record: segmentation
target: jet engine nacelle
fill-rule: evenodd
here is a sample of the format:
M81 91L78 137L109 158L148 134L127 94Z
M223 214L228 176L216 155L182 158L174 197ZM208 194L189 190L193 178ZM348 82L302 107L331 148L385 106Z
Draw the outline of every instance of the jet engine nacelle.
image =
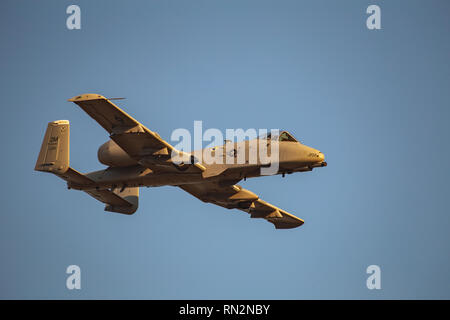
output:
M123 149L112 140L110 140L105 143L99 147L98 152L98 158L99 162L108 166L115 167L123 167L135 165L138 163L130 157Z

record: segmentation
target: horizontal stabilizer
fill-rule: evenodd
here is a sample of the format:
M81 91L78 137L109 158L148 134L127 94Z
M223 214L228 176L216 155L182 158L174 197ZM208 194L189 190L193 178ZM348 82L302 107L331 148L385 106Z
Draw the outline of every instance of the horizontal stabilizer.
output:
M105 211L127 214L131 214L135 213L138 207L139 187L127 187L120 189L114 189L113 191L106 189L85 188L95 184L95 182L81 173L71 168L67 172L58 176L68 182L68 185L76 189L80 189L99 201L105 203Z
M126 214L132 214L138 209L139 187L124 187L120 189L108 190L110 189L99 189L97 190L95 186L96 182L88 177L69 166L69 134L70 128L69 121L65 120L49 122L35 167L37 171L49 172L68 182L68 187L84 191L91 196L107 205L104 210Z
M108 191L108 194L104 193L101 195L102 199L101 201L107 204L105 208L105 211L115 212L119 213L128 214L132 214L136 211L138 207L139 193L139 187L130 187L122 189L115 189L114 191L104 190L102 191ZM106 201L102 201L104 197ZM91 195L95 197L92 193Z

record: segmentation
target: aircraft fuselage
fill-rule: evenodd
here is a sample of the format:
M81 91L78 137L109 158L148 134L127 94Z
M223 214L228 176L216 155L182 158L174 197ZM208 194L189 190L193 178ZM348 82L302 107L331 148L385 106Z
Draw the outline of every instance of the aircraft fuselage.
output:
M200 163L206 168L206 172L218 172L207 177L198 172L184 171L178 166L167 160L160 166L165 170L152 170L130 158L114 141L110 140L99 148L98 157L100 162L111 165L106 169L85 174L96 183L92 185L77 185L69 182L69 187L74 189L85 190L102 188L141 187L139 186L154 187L169 185L176 186L186 184L192 184L204 181L219 181L224 180L237 182L243 179L263 176L260 169L271 166L257 156L256 161L251 159L251 154L256 144L248 140L201 150L203 155L209 155L219 152L223 155L222 163ZM297 142L287 141L280 141L279 146L278 169L275 174L289 174L295 172L311 171L313 168L326 166L323 155L320 151ZM270 154L270 144L268 143L268 153ZM199 152L192 152L193 155Z

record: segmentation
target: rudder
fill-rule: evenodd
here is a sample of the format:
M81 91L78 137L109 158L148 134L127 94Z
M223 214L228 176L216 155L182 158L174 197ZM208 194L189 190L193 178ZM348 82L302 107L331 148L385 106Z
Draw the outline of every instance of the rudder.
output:
M49 122L40 151L35 167L35 170L40 171L49 172L57 174L64 174L69 168L69 161L70 127L69 120L56 120L58 121Z

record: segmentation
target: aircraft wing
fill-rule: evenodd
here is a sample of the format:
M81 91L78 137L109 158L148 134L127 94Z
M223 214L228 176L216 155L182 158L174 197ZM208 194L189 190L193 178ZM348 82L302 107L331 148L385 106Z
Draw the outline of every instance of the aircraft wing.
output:
M250 191L245 189L238 185L224 185L214 182L179 185L180 188L203 201L211 203L230 209L236 208L245 212L249 213L251 218L263 218L274 224L276 229L287 229L301 226L305 221L261 199L257 195Z
M129 156L143 165L152 168L158 167L163 168L169 166L173 168L170 158L173 150L178 153L170 144L162 139L157 133L150 130L126 113L105 97L97 94L84 94L68 99L79 106L90 116L100 124L110 135L111 139L115 141ZM183 169L190 169L194 172L203 172L205 169L201 164L197 163Z

